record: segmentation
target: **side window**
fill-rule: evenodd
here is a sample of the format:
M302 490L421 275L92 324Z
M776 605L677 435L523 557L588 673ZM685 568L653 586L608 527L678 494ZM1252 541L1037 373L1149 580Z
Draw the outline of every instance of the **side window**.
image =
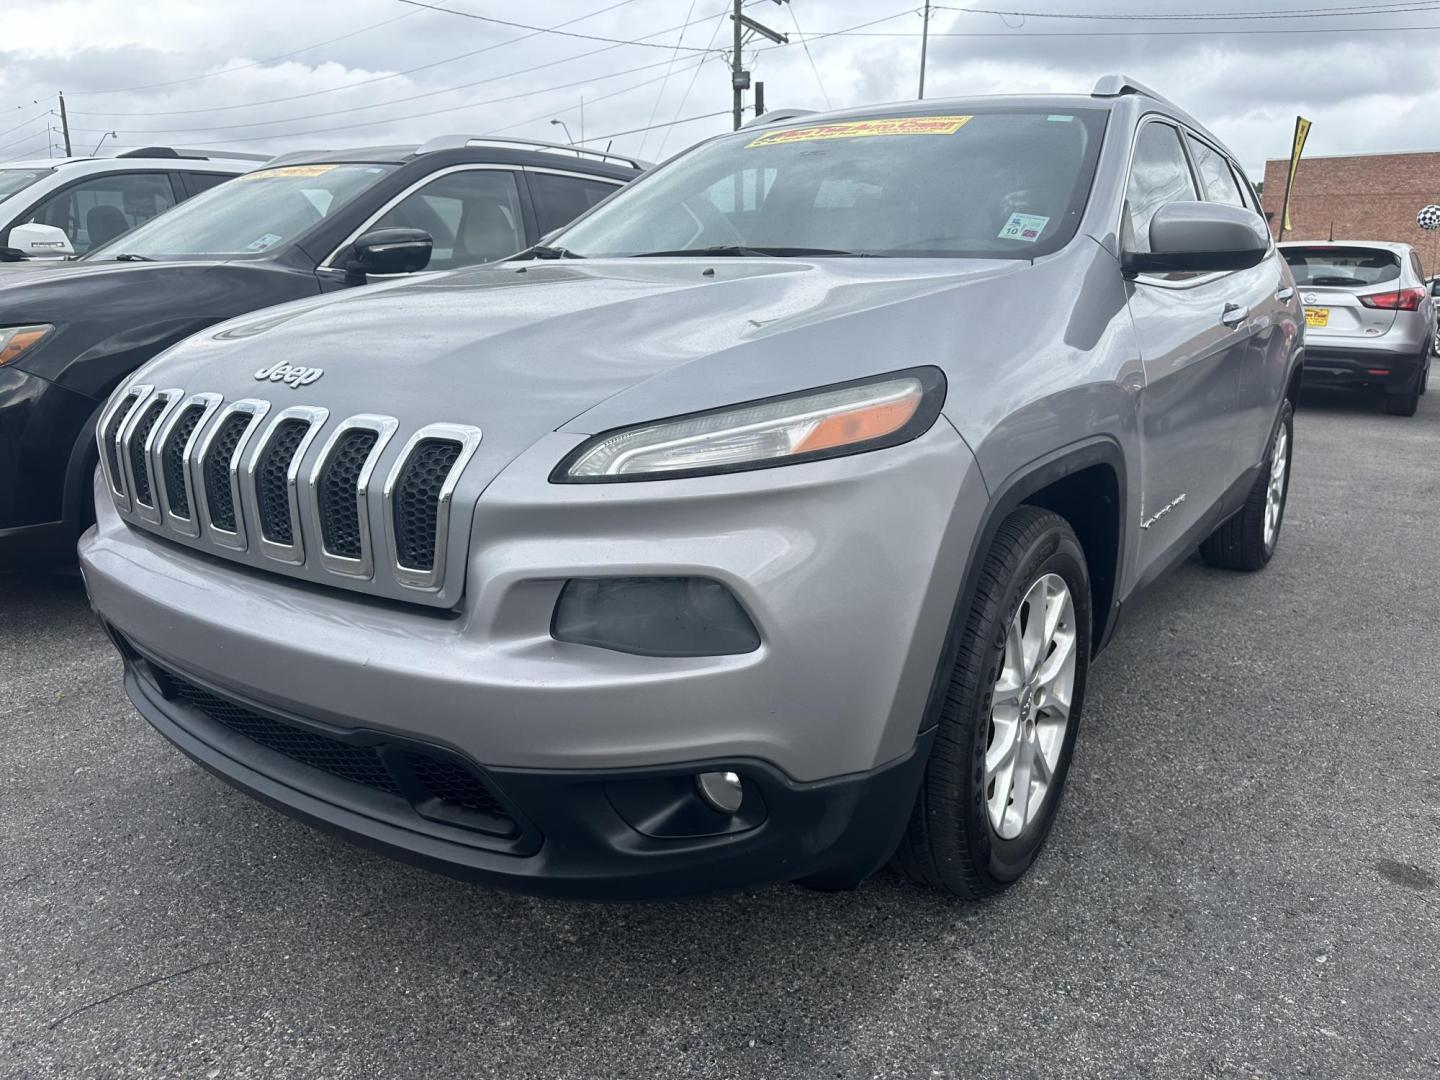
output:
M1224 157L1210 147L1187 135L1187 140L1207 201L1243 207L1245 202L1228 162Z
M185 178L192 197L210 189L233 178L229 175L221 173L197 173L185 173Z
M446 270L492 261L514 254L526 246L516 176L511 171L471 169L445 174L406 197L374 223L371 228L405 227L423 229L431 235L434 245L429 269Z
M1126 197L1126 209L1132 234L1129 243L1135 252L1149 252L1149 225L1156 211L1169 202L1196 200L1197 196L1176 128L1166 124L1151 121L1142 127L1137 138Z
M58 227L68 235L76 254L82 254L121 235L159 215L174 205L175 200L169 176L163 173L134 173L100 176L77 183L41 203L31 213L25 221Z
M1419 281L1424 282L1426 279L1422 264L1418 253L1412 251L1410 256L1413 268Z
M618 184L550 173L530 172L528 176L539 232L543 235L565 225L618 189Z

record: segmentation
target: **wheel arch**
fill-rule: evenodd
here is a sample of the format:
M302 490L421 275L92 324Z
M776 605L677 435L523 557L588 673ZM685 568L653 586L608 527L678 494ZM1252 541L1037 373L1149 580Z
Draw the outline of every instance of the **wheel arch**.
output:
M1093 625L1091 655L1098 655L1113 631L1119 606L1119 586L1125 540L1127 473L1124 454L1119 442L1110 436L1094 436L1054 451L1019 468L993 489L968 553L965 572L952 614L921 726L926 729L937 722L963 630L962 617L973 604L988 549L1005 518L1022 505L1034 505L1061 514L1073 528L1084 549L1091 580ZM1094 513L1096 497L1106 509L1104 513Z

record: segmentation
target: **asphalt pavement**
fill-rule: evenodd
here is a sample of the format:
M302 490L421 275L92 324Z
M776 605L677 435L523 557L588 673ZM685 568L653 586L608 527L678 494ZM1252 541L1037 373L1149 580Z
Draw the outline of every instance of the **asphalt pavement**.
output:
M1440 502L1440 392L1406 420L1347 396L1307 398L1298 414L1295 473L1280 551L1267 572L1242 576L1189 563L1139 601L1095 670L1065 807L1034 873L1003 898L979 906L944 900L885 872L850 893L821 895L791 885L717 899L623 907L524 898L466 885L367 854L262 807L191 765L130 708L120 687L119 665L72 576L0 578L0 1077L512 1078L827 1077L975 1078L1208 1077L1432 1078L1440 1074Z

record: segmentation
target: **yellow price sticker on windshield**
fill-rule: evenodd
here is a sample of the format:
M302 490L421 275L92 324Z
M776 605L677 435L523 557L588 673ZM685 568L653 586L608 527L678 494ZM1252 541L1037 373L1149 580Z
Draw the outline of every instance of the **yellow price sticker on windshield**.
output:
M300 165L260 170L240 175L237 179L242 180L250 180L295 177L312 177L322 175L336 168L336 164L319 164L315 165Z
M948 116L927 116L875 119L833 123L809 127L785 129L766 133L747 144L747 148L776 145L797 142L888 136L919 135L953 135L971 119L970 115Z

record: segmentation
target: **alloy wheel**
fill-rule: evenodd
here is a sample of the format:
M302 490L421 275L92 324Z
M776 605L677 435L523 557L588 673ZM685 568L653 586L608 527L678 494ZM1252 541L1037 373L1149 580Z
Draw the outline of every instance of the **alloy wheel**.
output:
M989 741L985 755L985 794L991 827L1002 839L1015 839L1040 812L1051 789L1068 728L1075 678L1077 638L1073 600L1064 578L1052 573L1040 577L1026 592L1006 634L1002 669L992 691Z
M1284 503L1286 479L1289 461L1288 450L1289 435L1287 427L1283 423L1278 429L1272 451L1266 498L1263 534L1263 541L1267 554L1273 547L1277 536Z

